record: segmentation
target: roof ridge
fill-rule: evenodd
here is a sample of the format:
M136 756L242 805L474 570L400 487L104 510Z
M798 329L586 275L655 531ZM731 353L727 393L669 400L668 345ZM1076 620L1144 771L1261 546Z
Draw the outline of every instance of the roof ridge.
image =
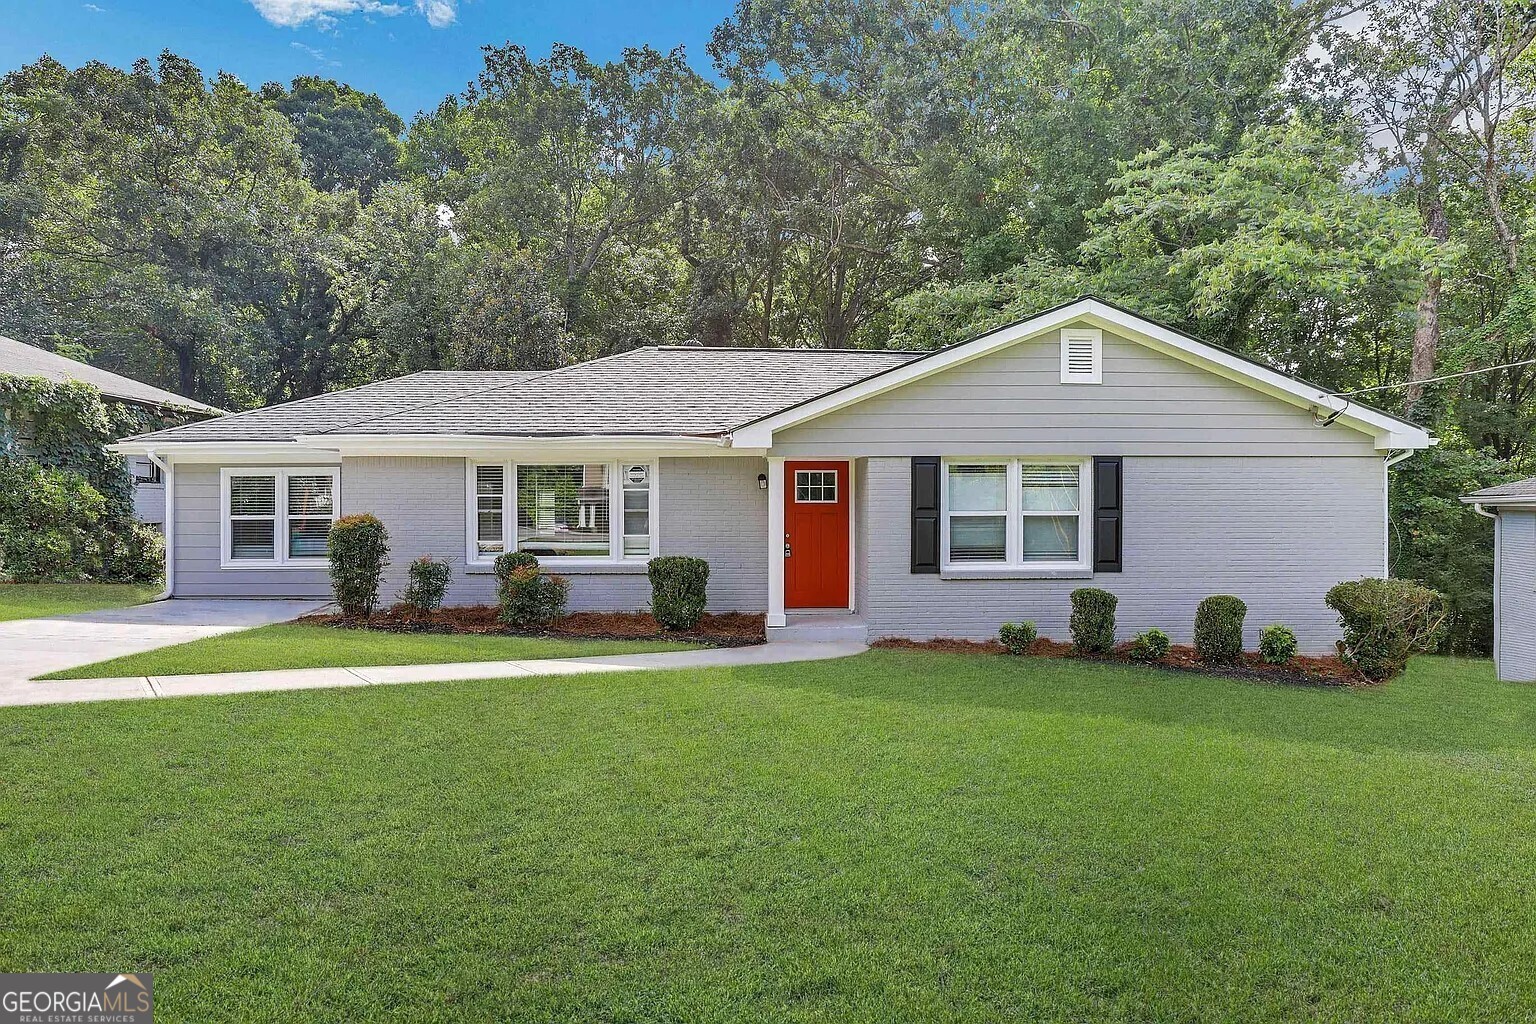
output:
M784 352L838 354L894 354L919 355L931 350L883 348L879 349L842 347L838 348L820 348L789 346L714 346L675 344L671 345L647 346L659 351L746 352Z

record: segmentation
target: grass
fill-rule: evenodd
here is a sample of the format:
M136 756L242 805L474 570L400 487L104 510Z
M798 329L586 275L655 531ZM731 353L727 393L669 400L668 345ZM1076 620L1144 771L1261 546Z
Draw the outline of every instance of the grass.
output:
M693 649L697 645L664 641L602 640L484 635L406 634L302 624L278 624L222 635L63 670L38 678L67 679L336 667L354 667L578 657Z
M0 621L5 621L84 612L135 605L153 598L162 588L157 584L0 584Z
M1494 682L1488 662L1420 658L1389 687L1366 691L1287 688L1100 664L881 650L843 661L727 669L457 683L0 710L0 970L154 971L158 1020L457 1021L1514 1021L1536 1014L1536 689Z

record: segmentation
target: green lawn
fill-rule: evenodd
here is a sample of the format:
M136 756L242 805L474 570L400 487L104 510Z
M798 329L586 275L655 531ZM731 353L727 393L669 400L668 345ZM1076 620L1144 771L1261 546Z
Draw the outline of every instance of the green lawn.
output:
M692 649L695 645L662 641L624 641L531 637L388 633L301 624L277 624L209 638L60 671L39 678L58 679L187 674L284 669L422 664L594 656Z
M1371 692L1289 688L1070 661L878 651L840 662L0 709L0 970L154 971L159 1021L483 1021L1516 1021L1536 1016L1536 689L1494 682L1488 662L1418 659L1404 678Z
M159 584L0 584L0 621L58 615L129 606L149 600L162 590Z

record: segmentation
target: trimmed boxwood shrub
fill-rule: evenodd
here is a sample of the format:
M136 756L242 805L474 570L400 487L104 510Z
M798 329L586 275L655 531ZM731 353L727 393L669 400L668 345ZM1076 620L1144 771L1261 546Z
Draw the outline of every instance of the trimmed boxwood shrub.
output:
M570 584L566 578L541 572L536 556L526 552L509 552L497 558L494 564L497 579L501 621L518 629L542 629L566 614Z
M1003 623L999 629L999 640L1011 655L1024 655L1038 637L1036 624L1032 621L1025 621L1020 623Z
M1247 609L1245 602L1233 595L1213 595L1203 600L1197 608L1193 637L1195 649L1203 661L1219 663L1235 661L1243 651L1243 626Z
M1431 589L1406 580L1368 578L1334 585L1326 595L1326 604L1338 613L1344 637L1338 646L1341 658L1371 680L1385 680L1401 672L1411 654L1435 649L1445 629L1447 618L1446 603L1442 595Z
M652 614L666 630L687 630L695 626L703 615L707 601L707 584L710 570L707 560L686 556L662 556L651 559L648 568L648 574L652 589Z
M344 615L351 617L368 616L377 605L380 584L389 551L388 534L382 522L369 513L342 517L333 524L328 536L331 581L336 601Z
M1259 645L1260 655L1266 663L1277 665L1284 664L1297 654L1298 644L1294 631L1282 624L1271 624L1262 629Z
M451 578L450 567L446 561L435 560L428 556L424 556L411 562L408 568L408 582L400 596L403 603L415 613L420 614L430 613L441 607Z
M1118 600L1112 593L1096 588L1079 588L1071 593L1072 612L1070 619L1070 630L1074 647L1081 653L1105 654L1113 651L1115 634L1115 612Z
M1129 653L1135 659L1145 661L1157 661L1167 656L1173 645L1168 633L1156 628L1152 628L1137 635L1131 642Z

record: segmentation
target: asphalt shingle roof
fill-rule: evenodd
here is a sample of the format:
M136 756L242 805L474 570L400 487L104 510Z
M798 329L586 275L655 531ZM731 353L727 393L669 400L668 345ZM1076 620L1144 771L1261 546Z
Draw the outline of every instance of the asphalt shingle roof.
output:
M144 383L52 352L0 336L0 373L20 377L42 377L55 382L77 381L94 386L105 396L145 405L217 415L222 411L197 401Z
M304 434L455 434L499 436L679 435L711 436L903 364L920 353L865 350L727 349L681 346L642 349L542 373L428 372L145 436L159 441L288 440Z
M1529 497L1536 498L1536 478L1530 478L1491 487L1477 491L1466 497L1475 499L1503 497Z

